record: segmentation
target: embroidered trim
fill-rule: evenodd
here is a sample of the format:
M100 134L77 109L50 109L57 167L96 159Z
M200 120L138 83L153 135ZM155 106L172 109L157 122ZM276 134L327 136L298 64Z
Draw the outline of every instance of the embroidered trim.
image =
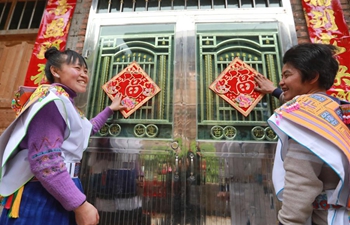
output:
M69 94L64 90L65 89L60 86L54 86L57 91L56 93L59 95L61 95L65 96L69 98Z
M49 149L49 150L35 154L32 156L32 159L34 159L45 154L48 154L54 152L61 152L61 149Z
M342 119L345 124L349 125L350 123L350 104L343 104L345 105L341 105L340 108L342 112Z
M313 208L319 210L337 209L341 208L343 206L339 205L328 204L327 197L328 196L324 193L320 193L322 194L318 195L312 205L313 205Z
M48 149L55 149L57 147L57 143L62 141L61 140L60 138L56 138L56 139L52 145L50 141L47 137L44 137L41 143L37 145L35 142L33 145L34 149L35 147L36 152L39 152L43 147L44 146Z
M34 100L37 98L39 102L43 100L49 93L50 89L50 87L54 87L56 90L56 94L58 95L62 95L68 97L69 97L69 94L60 86L41 85L36 88L31 87L27 87L21 86L17 92L15 93L14 98L11 102L11 107L15 112L17 117L27 105L30 105L30 103L34 103Z
M330 124L334 126L338 125L339 124L337 119L332 116L331 113L327 112L329 111L325 111L319 115L324 119Z
M292 99L292 100L286 103L286 112L289 112L287 113L294 111L294 110L298 110L300 107L299 103L295 100L297 99Z
M61 172L67 169L63 160L63 158L61 154L61 149L57 148L53 149L49 149L45 151L32 155L31 158L36 160L38 166L34 169L41 172L42 170L42 176L45 177L54 174L58 172ZM57 162L52 164L52 160L53 161Z
M47 176L51 175L64 171L68 170L67 169L64 162L61 162L59 166L46 168L42 170L42 177L47 177Z
M78 108L75 106L74 106L76 110L82 119L86 117L85 116L83 112Z

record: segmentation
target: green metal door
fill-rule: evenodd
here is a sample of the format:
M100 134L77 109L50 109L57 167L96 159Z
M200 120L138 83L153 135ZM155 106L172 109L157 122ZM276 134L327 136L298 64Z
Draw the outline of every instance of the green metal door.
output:
M278 104L277 100L273 99L266 95L255 107L247 117L243 115L209 88L211 84L230 63L237 57L244 61L258 72L266 76L277 84L279 80L279 74L281 62L278 23L261 23L257 22L245 23L228 23L195 23L194 38L188 40L189 43L195 42L195 71L189 71L186 79L188 94L185 101L188 106L188 118L195 118L196 124L192 122L191 126L195 126L195 135L190 131L186 133L193 141L189 141L188 149L184 146L186 154L185 159L187 165L186 172L184 209L185 224L225 224L229 225L266 224L276 224L276 215L279 205L274 196L274 191L271 178L276 136L267 125L266 121Z
M279 24L275 22L218 23L198 22L193 16L184 16L167 23L114 25L109 19L107 24L97 23L94 37L88 40L93 43L88 61L91 66L91 82L86 109L89 119L106 107L111 101L100 87L134 61L139 65L160 88L160 92L126 119L118 111L110 118L102 129L92 138L83 159L81 177L89 201L93 203L100 212L101 220L100 224L109 225L119 224L186 225L220 225L275 224L278 205L274 197L271 176L276 136L267 126L266 120L279 103L266 95L246 118L212 91L208 87L235 57L239 57L255 69L277 83L279 78L281 40Z

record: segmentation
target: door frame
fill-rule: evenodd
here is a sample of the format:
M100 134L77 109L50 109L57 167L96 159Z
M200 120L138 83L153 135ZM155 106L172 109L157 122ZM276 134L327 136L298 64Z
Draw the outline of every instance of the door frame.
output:
M163 151L173 152L175 156L173 167L177 167L178 156L181 156L182 163L186 161L186 154L193 144L198 144L210 142L213 143L217 140L207 141L197 140L197 122L196 118L197 112L196 108L197 106L196 95L189 98L185 98L198 92L191 92L191 90L196 90L197 75L196 48L196 24L201 23L221 23L268 22L276 22L278 25L278 29L280 40L281 51L284 52L297 42L293 17L289 1L284 0L284 4L289 6L278 8L249 9L211 10L165 11L153 12L133 12L109 14L105 13L100 14L96 13L97 5L97 1L94 0L91 7L83 51L83 56L87 58L87 64L91 71L95 71L95 63L98 45L99 31L101 26L106 26L154 24L175 24L174 50L174 81L173 110L174 114L173 119L173 137L170 139L142 139L141 154L150 150L142 146L156 145ZM88 100L90 91L86 91L88 93L80 95L76 102L79 108L85 109L89 106L85 104ZM180 179L186 181L186 167L181 167L181 171L176 171L173 176L180 175ZM124 138L110 137L110 142L127 141L136 141L131 138ZM99 137L92 137L90 142L93 145L98 142ZM267 143L269 150L274 148L274 143ZM182 191L186 191L186 182L181 187ZM180 224L185 224L186 211L184 217ZM226 157L231 155L227 152ZM260 143L252 143L258 145Z

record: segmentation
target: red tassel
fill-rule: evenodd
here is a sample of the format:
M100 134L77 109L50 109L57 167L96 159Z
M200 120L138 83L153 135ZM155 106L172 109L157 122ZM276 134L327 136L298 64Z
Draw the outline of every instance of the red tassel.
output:
M340 106L341 110L342 110L343 118L343 122L348 125L350 124L350 104L344 104Z
M5 209L10 209L13 201L13 194L9 196L8 197L6 203L4 206Z

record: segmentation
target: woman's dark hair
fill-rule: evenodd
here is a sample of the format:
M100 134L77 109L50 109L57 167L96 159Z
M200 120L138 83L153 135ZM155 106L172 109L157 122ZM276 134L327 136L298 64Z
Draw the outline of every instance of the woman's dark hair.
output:
M54 78L52 73L51 72L50 67L52 66L56 68L61 68L62 64L66 63L67 65L72 64L76 62L78 60L80 66L85 66L87 69L87 65L85 59L78 53L72 50L68 49L63 51L59 51L58 49L54 47L49 47L45 53L45 57L47 60L45 68L45 73L46 77L50 84L54 82Z
M290 64L301 72L302 81L311 80L319 73L319 86L327 90L333 85L335 77L339 69L339 65L335 57L336 52L337 48L335 46L327 44L305 43L291 47L284 55L283 58L283 64L289 63Z

